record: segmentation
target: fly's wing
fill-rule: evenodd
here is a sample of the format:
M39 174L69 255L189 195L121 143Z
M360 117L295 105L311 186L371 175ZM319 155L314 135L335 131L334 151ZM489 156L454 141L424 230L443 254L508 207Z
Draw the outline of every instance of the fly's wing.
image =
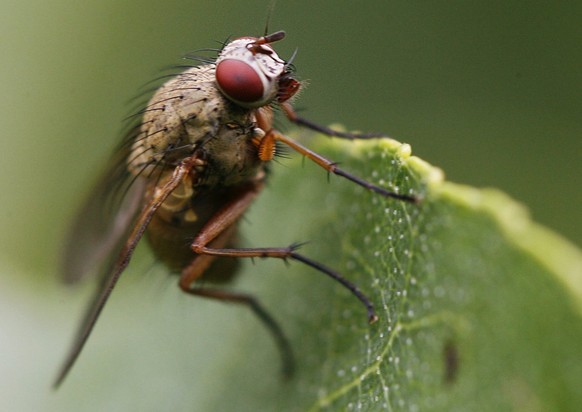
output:
M119 256L128 242L135 225L137 224L140 207L145 200L145 177L135 178L127 171L126 163L129 150L127 143L117 153L106 172L101 178L91 195L87 198L68 234L63 255L62 268L65 282L73 283L90 274L100 275L99 284L93 299L85 314L72 347L64 363L54 384L54 388L59 387L78 357L92 330L103 307L123 269L117 270Z
M98 318L119 278L129 263L134 251L137 246L154 214L172 192L182 183L184 179L191 171L198 159L191 157L189 162L183 162L175 168L169 181L147 199L144 199L146 203L141 209L140 213L136 213L141 203L137 202L137 206L127 207L127 216L121 207L115 216L116 222L112 223L113 227L103 233L109 233L112 241L107 237L107 249L111 248L117 252L105 267L100 287L84 318L72 348L68 355L54 384L55 389L62 383L81 352L96 323ZM129 230L125 227L115 227L122 221L130 220ZM102 253L101 249L97 254L90 254L92 261ZM133 189L137 192L144 192L141 188L142 183L136 183L141 190ZM126 201L132 204L136 202L130 202L133 195L128 197ZM94 206L90 205L86 207L90 210ZM83 228L82 234L87 229Z
M108 168L99 180L97 185L80 210L65 241L62 258L62 272L65 283L73 283L89 275L95 275L106 276L113 264L130 233L137 214L144 199L145 189L145 178L140 177L136 178L128 172L126 163L130 147L126 144L117 152Z

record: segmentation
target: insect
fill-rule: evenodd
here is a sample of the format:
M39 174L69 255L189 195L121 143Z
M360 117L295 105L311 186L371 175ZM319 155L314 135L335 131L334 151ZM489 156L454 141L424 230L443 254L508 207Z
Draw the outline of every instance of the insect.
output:
M300 262L336 280L351 292L365 306L370 324L377 319L372 303L358 288L334 270L299 253L297 244L286 247L240 248L235 243L237 223L264 187L270 162L276 154L278 144L287 146L329 171L380 195L408 202L417 202L415 197L391 192L346 172L334 163L273 128L274 109L280 110L292 123L333 136L348 139L378 137L340 132L318 125L296 114L290 102L302 85L294 75L293 65L277 56L272 44L283 39L286 33L279 31L262 37L241 37L226 43L213 61L189 67L169 80L156 91L145 108L137 114L140 120L117 151L108 170L85 205L72 229L64 258L64 277L72 283L96 267L100 268L101 286L85 317L73 346L55 382L59 386L75 363L116 283L128 265L139 241L145 235L155 256L172 271L179 274L179 287L187 294L246 305L257 315L272 335L280 350L284 373L290 375L293 369L293 355L287 339L276 321L253 296L216 287L201 286L199 280L214 281L218 284L228 281L234 274L233 262L222 258L274 258Z

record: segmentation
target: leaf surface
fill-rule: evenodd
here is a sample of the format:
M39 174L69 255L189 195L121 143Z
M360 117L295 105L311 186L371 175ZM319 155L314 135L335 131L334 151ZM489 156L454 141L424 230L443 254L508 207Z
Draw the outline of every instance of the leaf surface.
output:
M445 182L441 171L410 155L410 147L387 139L368 142L342 143L318 140L317 149L328 157L341 162L341 167L380 185L424 197L419 206L381 198L332 175L327 183L321 171L307 165L303 169L296 160L277 167L267 192L248 218L252 224L245 226L245 238L276 245L310 239L301 252L342 272L375 302L380 320L368 326L363 306L341 286L294 262L288 272L279 265L267 263L249 267L243 276L274 272L261 280L265 302L290 335L298 360L298 374L291 382L282 382L274 373L276 357L266 338L253 327L241 340L221 380L224 386L210 407L216 410L236 404L239 410L494 410L575 410L582 402L582 327L582 259L579 251L555 234L531 222L524 208L502 193L492 189L481 190Z

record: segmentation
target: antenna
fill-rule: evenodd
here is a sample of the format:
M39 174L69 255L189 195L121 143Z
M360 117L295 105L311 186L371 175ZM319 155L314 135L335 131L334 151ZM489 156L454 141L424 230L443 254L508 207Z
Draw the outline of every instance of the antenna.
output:
M276 4L276 0L271 0L267 12L267 16L266 20L264 33L263 36L267 36L267 35L269 32L269 26L274 9Z

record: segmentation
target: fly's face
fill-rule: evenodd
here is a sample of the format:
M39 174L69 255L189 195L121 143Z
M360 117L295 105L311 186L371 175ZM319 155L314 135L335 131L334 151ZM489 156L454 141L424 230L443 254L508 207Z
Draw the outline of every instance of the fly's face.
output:
M282 101L281 96L287 101L299 89L299 82L291 78L287 63L278 56L270 43L283 38L284 32L278 32L268 36L259 38L251 37L245 37L237 39L227 44L221 52L216 62L216 83L221 92L231 101L242 107L249 108L258 108L269 104L275 100Z

